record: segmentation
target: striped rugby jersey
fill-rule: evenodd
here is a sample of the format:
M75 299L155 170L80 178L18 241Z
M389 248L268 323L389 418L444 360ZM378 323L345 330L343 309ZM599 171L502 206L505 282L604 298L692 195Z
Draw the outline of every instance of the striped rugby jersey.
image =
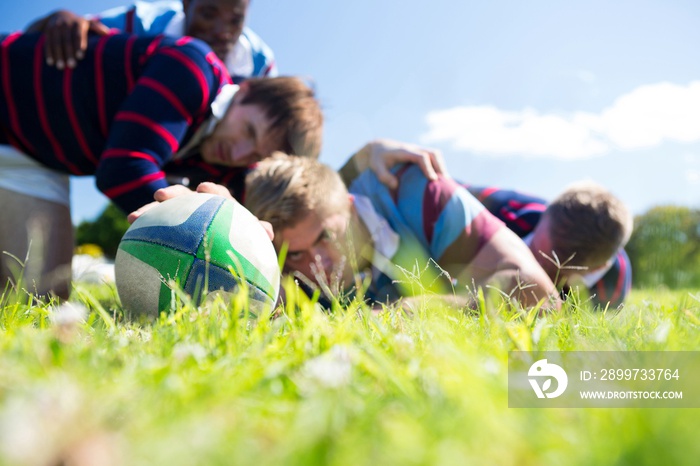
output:
M163 36L149 37L118 35L90 38L86 54L75 69L58 70L45 64L42 35L17 33L0 37L0 77L2 84L0 103L0 143L10 144L48 167L74 175L95 175L97 187L125 212L130 212L153 200L153 192L168 185L166 174L188 176L196 182L202 178L216 182L242 183L245 169L218 168L204 163L198 156L172 162L173 154L189 140L211 113L210 106L223 85L230 83L228 73L216 56L204 43L188 37L177 39Z
M153 2L136 1L131 5L111 9L94 16L107 26L124 32L139 35L154 35L163 34L181 38L185 33L185 19L183 11L183 3L179 0L162 0ZM249 28L245 27L233 49L229 52L224 62L233 80L237 84L250 77L277 77L278 73L273 52L262 39Z
M489 187L480 187L464 185L491 213L501 220L520 237L524 238L532 232L546 209L548 203L543 199L515 191ZM625 251L622 247L617 253L610 269L601 277L593 277L593 283L587 283L591 295L595 304L604 306L609 303L613 308L621 305L631 289L632 275L631 263Z
M366 295L372 299L382 302L411 294L410 286L402 287L400 283L402 274L393 267L399 267L410 272L419 271L423 283L430 287L440 275L440 271L433 262L442 267L452 263L469 264L483 246L503 224L486 210L469 192L452 180L440 178L436 181L429 181L417 165L402 165L392 170L399 180L398 189L390 190L380 182L372 171L367 170L351 183L350 193L368 198L378 214L385 219L400 238L397 252L388 259L392 266L374 271L372 284ZM445 250L459 244L459 257L445 257ZM444 282L442 286L450 287L452 283ZM446 276L438 279L444 281Z

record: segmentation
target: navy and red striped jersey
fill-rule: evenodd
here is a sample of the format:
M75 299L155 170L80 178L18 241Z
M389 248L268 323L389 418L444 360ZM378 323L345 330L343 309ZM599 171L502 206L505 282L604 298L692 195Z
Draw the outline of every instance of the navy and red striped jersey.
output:
M143 37L116 34L104 37L90 37L86 53L75 69L59 70L44 63L44 35L17 33L0 37L0 78L2 82L0 105L0 143L9 143L48 167L74 175L95 175L97 187L123 210L129 212L153 200L153 192L168 185L165 175L172 171L181 176L220 182L227 178L240 180L244 171L207 165L198 156L173 162L173 156L182 145L186 144L211 113L210 105L223 85L231 82L225 67L204 43L188 37L178 39L163 36Z
M462 183L491 213L501 220L513 231L523 239L533 231L547 207L547 203L544 199L515 191L489 187L480 187L467 185ZM615 256L612 267L596 282L588 288L594 303L603 306L609 303L610 306L617 307L623 302L630 290L632 279L631 261L622 247Z

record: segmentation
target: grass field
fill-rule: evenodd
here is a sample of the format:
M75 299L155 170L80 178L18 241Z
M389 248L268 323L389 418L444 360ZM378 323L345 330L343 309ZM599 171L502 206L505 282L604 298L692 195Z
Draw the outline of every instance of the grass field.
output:
M507 360L509 350L700 350L700 291L635 291L621 312L591 312L585 304L568 304L561 314L542 317L520 316L507 305L486 305L472 313L432 307L429 299L412 317L392 309L376 315L357 305L328 314L317 311L307 299L291 292L287 310L278 318L244 316L236 302L228 308L217 302L198 310L184 306L179 312L150 323L127 323L120 318L114 290L106 286L75 289L75 301L86 307L51 311L48 306L32 306L28 299L4 294L0 319L0 465L191 465L198 464L313 465L317 464L356 465L490 464L497 465L622 465L699 464L698 409L508 409Z

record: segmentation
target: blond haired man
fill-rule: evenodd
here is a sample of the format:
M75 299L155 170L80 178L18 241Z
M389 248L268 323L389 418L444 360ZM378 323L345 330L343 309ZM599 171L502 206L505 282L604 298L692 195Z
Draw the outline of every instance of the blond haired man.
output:
M449 295L454 287L458 295L466 296L473 285L494 284L526 307L543 301L546 307L558 308L560 304L553 284L523 242L494 217L471 195L455 182L440 176L429 181L416 165L399 165L391 171L398 181L395 189L387 188L372 171L365 171L352 183L349 194L339 175L327 166L312 159L277 157L262 162L248 175L245 206L260 219L271 223L275 232L274 242L278 249L287 248L284 270L302 276L328 293L363 287L363 277L372 277L365 296L380 304L430 289Z

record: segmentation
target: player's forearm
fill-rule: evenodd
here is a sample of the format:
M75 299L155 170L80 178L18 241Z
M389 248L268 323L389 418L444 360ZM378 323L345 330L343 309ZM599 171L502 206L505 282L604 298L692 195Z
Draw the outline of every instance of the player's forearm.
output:
M452 294L423 294L409 297L403 297L395 303L404 311L411 314L415 314L424 309L441 309L446 307L466 311L466 312L477 309L478 304L475 296L464 294L460 295ZM377 311L384 310L383 306L376 306L373 310Z
M522 269L506 269L494 273L487 281L488 286L498 290L505 296L518 302L525 308L532 308L539 305L544 310L560 310L562 302L557 291L551 281L546 277L542 277L535 273L534 274Z
M538 305L543 300L547 308L560 309L561 303L556 288L545 272L539 265L532 254L522 240L506 228L500 228L480 249L471 261L467 264L453 263L444 263L452 258L455 254L446 254L441 265L462 284L482 286L488 286L517 301L527 308Z
M157 190L168 186L165 175L158 165L137 158L125 157L103 158L95 174L95 181L99 190L109 198L127 214L153 201L153 195Z

